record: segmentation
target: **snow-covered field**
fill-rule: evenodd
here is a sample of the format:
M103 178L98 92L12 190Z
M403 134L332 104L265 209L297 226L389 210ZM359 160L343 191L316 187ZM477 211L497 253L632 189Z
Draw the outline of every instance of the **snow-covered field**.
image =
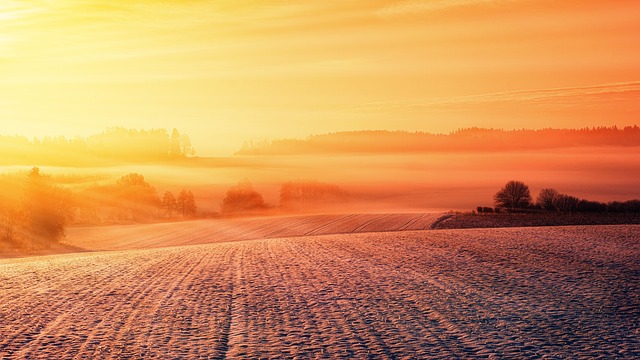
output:
M81 245L78 236L85 231L85 248L126 249L0 260L0 358L133 358L407 358L638 358L640 354L640 225L409 231L361 232L347 226L345 217L325 218L319 225L310 220L287 220L287 229L273 220L273 229L231 226L217 234L206 221L157 226L104 227L101 237L98 228L79 229L69 237L72 244ZM388 215L389 225L376 220L361 228L380 231L404 220ZM341 234L316 235L333 231ZM258 232L257 240L247 240ZM305 236L283 237L300 233Z

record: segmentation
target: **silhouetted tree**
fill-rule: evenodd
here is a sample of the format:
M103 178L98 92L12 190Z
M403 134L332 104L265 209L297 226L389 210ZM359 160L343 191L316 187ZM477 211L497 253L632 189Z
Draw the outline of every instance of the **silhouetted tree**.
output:
M528 208L531 204L532 199L531 197L529 187L522 182L513 180L506 183L507 184L494 195L494 199L496 207L501 208L505 208L511 210Z
M632 200L629 200L624 202L627 212L632 213L640 213L640 200L636 199Z
M541 190L537 198L536 204L543 210L552 211L558 211L556 204L557 199L560 194L557 190L550 188L546 188Z
M617 201L609 202L607 205L607 211L613 213L640 213L640 200L635 199L623 202Z
M569 213L577 211L578 204L580 200L576 197L564 194L561 194L556 197L555 205L559 212L564 212Z
M170 217L172 216L174 212L178 210L177 204L177 200L172 192L166 191L163 196L163 198L161 202L161 206L166 215L166 216Z
M595 201L586 200L581 198L577 204L576 209L577 212L601 213L602 213L606 212L607 208L606 204Z
M190 191L185 190L181 190L178 197L177 202L177 210L181 213L183 217L194 217L197 212L197 207L193 193Z
M231 213L251 211L260 210L266 208L262 195L253 189L250 183L246 182L241 182L227 191L224 199L223 199L221 211L224 213Z

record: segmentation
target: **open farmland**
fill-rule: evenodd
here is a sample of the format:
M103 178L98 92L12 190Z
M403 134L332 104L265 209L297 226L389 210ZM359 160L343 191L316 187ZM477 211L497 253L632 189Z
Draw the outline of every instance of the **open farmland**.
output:
M69 229L67 243L88 250L119 250L202 244L270 238L335 234L345 234L369 232L420 230L430 229L442 214L418 213L409 213L397 214L393 213L379 214L340 214L260 217L248 218L225 218L221 219L171 223L132 225L78 227Z
M637 358L640 354L640 226L613 226L415 231L327 235L266 239L133 250L68 254L42 257L0 260L0 357L11 358L363 358L574 358ZM177 238L176 244L188 243L187 239ZM138 244L148 248L148 240Z

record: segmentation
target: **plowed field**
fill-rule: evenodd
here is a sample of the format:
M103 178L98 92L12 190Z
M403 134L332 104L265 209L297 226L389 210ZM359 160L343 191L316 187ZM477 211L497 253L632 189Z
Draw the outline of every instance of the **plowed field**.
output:
M283 237L374 232L418 230L430 229L442 214L414 213L392 214L352 214L318 215L278 217L238 218L155 224L87 227L70 228L68 232L68 243L89 250L119 250L216 243L234 241Z
M640 226L532 228L411 231L289 237L121 251L97 252L0 260L0 358L71 359L118 358L213 358L392 358L419 359L484 358L637 358L640 354ZM195 222L191 240L186 229L176 232L176 244L206 242L209 235L198 233L206 225ZM149 246L148 232L138 240L116 242L124 247ZM168 229L157 237L168 239L172 236ZM323 232L315 224L310 231Z

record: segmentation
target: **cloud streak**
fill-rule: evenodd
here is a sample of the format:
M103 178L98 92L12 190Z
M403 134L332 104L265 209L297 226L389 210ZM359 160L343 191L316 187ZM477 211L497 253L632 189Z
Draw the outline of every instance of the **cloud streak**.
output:
M532 103L548 101L554 101L561 104L563 99L573 99L590 96L595 96L628 93L629 92L640 91L640 81L604 84L581 87L569 87L525 90L505 92L499 92L466 96L433 98L416 100L408 100L389 102L377 102L364 104L356 107L365 111L391 111L403 109L422 108L452 107L504 102L523 102Z
M498 3L508 1L506 0L445 0L421 1L415 0L413 1L407 1L399 2L383 8L378 11L378 15L385 17L408 15L413 14L438 11L451 8L474 5L483 5L493 3Z

